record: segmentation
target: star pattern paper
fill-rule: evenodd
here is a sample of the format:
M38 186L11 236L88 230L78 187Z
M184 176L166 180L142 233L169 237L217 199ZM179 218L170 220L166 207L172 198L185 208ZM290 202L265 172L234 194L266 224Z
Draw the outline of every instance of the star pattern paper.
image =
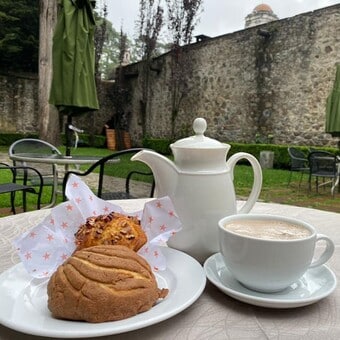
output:
M137 252L146 259L154 271L166 269L166 261L161 249L172 235L181 229L181 223L174 210L173 205L169 197L158 198L146 203L143 210L132 213L125 213L121 207L97 197L79 177L71 174L66 187L66 195L69 200L60 204L52 209L50 214L39 224L19 237L14 242L21 260L29 274L37 278L50 277L57 268L61 264L73 253L76 247L74 235L80 226L85 222L87 217L107 214L113 211L132 216L136 216L141 220L141 224L147 236L148 242Z

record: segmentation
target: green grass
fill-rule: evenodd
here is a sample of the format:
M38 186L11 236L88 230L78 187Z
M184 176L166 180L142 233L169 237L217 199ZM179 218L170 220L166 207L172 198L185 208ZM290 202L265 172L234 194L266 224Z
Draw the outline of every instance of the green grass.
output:
M308 185L308 175L304 175L302 179L301 186L299 186L300 174L294 172L289 186L287 185L290 173L288 170L272 169L263 169L263 182L259 200L266 202L273 202L282 204L286 204L312 208L340 213L340 194L336 189L334 198L331 194L331 186L327 185L319 189L318 193L316 192L315 183L312 181L312 190L309 192ZM248 196L250 192L253 179L251 167L240 165L236 166L235 173L234 183L238 197L244 198Z
M287 186L290 171L285 170L275 169L263 169L263 183L259 201L272 202L308 207L340 213L340 194L337 190L334 199L331 195L329 186L319 189L319 193L316 193L314 184L310 193L308 189L308 176L304 176L300 188L299 185L300 174L294 172L290 185ZM244 165L238 165L235 167L234 182L235 190L238 198L247 198L250 192L253 181L252 167ZM119 177L123 177L133 168L138 167L141 171L148 169L145 165L139 162L135 162L129 165L125 157L121 157L120 167L121 171L120 173L115 172L115 176ZM113 152L107 149L85 148L80 148L72 150L71 154L107 156ZM2 216L10 214L8 207L10 207L9 195L0 195L0 217L2 212ZM42 202L46 205L50 196L50 188L44 189ZM29 203L29 210L34 209L34 196L30 194ZM8 148L4 147L0 147L0 152L7 152ZM22 202L18 198L16 206L20 207ZM60 147L61 151L65 152L64 148ZM83 171L88 166L82 166ZM1 181L6 180L2 178Z

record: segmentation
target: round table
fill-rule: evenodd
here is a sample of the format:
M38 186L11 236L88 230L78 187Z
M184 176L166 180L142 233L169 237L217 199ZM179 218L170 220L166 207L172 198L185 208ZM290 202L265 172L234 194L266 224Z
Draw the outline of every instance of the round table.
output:
M92 165L98 161L103 157L99 156L92 156L76 155L68 156L57 154L50 154L28 153L16 153L9 156L11 160L19 162L23 164L37 163L44 164L48 164L58 166L63 166L65 167L63 172L65 173L69 170L69 166L72 165L76 167L76 168L81 165ZM44 209L53 207L56 204L58 191L58 171L56 171L53 178L53 194L50 204L46 205ZM120 159L115 159L109 161L112 163L119 163Z
M319 302L303 307L291 309L274 309L258 307L238 301L224 294L213 285L208 282L201 297L187 309L173 317L158 324L119 335L105 336L97 339L158 339L251 339L340 339L340 290L338 286L333 293ZM324 233L332 238L336 246L335 252L332 258L328 263L328 267L339 277L340 271L340 214L318 210L285 205L258 202L251 211L255 213L281 214L302 219L314 225L318 232ZM19 260L11 241L24 231L34 226L49 214L49 210L41 210L0 218L0 245L2 252L0 259L0 273L16 264ZM48 339L44 337L37 337L20 333L0 325L0 340L31 339ZM114 201L127 211L135 211L141 209L147 199Z
M77 165L92 164L96 162L102 158L99 156L90 156L76 155L68 156L56 154L49 154L27 153L17 153L10 156L10 159L21 162L26 163L24 162L37 163L51 164L62 165Z

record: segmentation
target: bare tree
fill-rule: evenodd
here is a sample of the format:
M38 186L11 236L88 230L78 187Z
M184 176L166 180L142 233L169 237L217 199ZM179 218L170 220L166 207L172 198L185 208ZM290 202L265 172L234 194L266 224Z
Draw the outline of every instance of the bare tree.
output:
M126 87L124 75L124 70L122 66L124 62L124 56L126 52L128 47L127 42L127 35L124 33L122 27L121 29L119 41L119 66L116 70L115 82L113 90L113 102L115 110L114 120L114 124L116 132L116 142L118 150L125 148L123 140L123 130L128 131L127 111L126 113L123 107L126 107L129 101L129 92Z
M102 55L103 51L104 44L107 38L107 17L108 13L107 8L107 4L105 0L101 9L100 13L98 13L99 17L96 18L97 22L95 33L94 43L95 45L95 76L97 80L97 87L98 85L98 80L101 79L101 75L99 67L100 60Z
M166 1L168 17L168 29L172 36L172 40L173 44L179 46L184 44L188 44L191 42L192 36L193 31L197 23L197 16L201 8L203 0L164 0Z
M142 72L143 81L142 88L142 96L140 100L140 106L141 118L143 134L145 135L146 131L146 127L147 105L150 93L149 88L151 68L153 54L155 51L157 42L163 23L163 9L160 5L160 0L140 0L140 6L139 37L141 44L142 59L144 62Z
M52 77L52 39L57 17L57 0L40 0L40 15L39 52L39 88L38 92L39 122L39 136L43 139L57 145L60 143L59 124L59 117L58 110L53 106L49 104L49 99Z
M201 8L202 2L204 0L166 0L168 17L168 29L172 37L171 60L171 76L169 82L169 86L171 94L171 133L174 138L175 122L179 112L182 101L188 94L190 90L190 80L193 69L192 59L186 54L182 45L189 44L191 41L193 31L197 22L196 18Z
M127 52L128 48L128 44L127 33L126 35L123 31L123 28L121 28L119 42L119 61L120 67L124 62L125 53Z

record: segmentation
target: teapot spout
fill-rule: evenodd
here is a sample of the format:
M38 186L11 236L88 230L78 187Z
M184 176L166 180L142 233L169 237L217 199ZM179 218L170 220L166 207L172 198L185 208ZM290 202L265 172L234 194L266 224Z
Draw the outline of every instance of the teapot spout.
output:
M170 196L171 197L176 184L176 180L178 176L178 172L177 168L173 162L166 157L158 153L151 150L142 150L136 154L130 159L133 161L140 161L144 163L150 167L153 173L155 181L156 191L156 197Z

